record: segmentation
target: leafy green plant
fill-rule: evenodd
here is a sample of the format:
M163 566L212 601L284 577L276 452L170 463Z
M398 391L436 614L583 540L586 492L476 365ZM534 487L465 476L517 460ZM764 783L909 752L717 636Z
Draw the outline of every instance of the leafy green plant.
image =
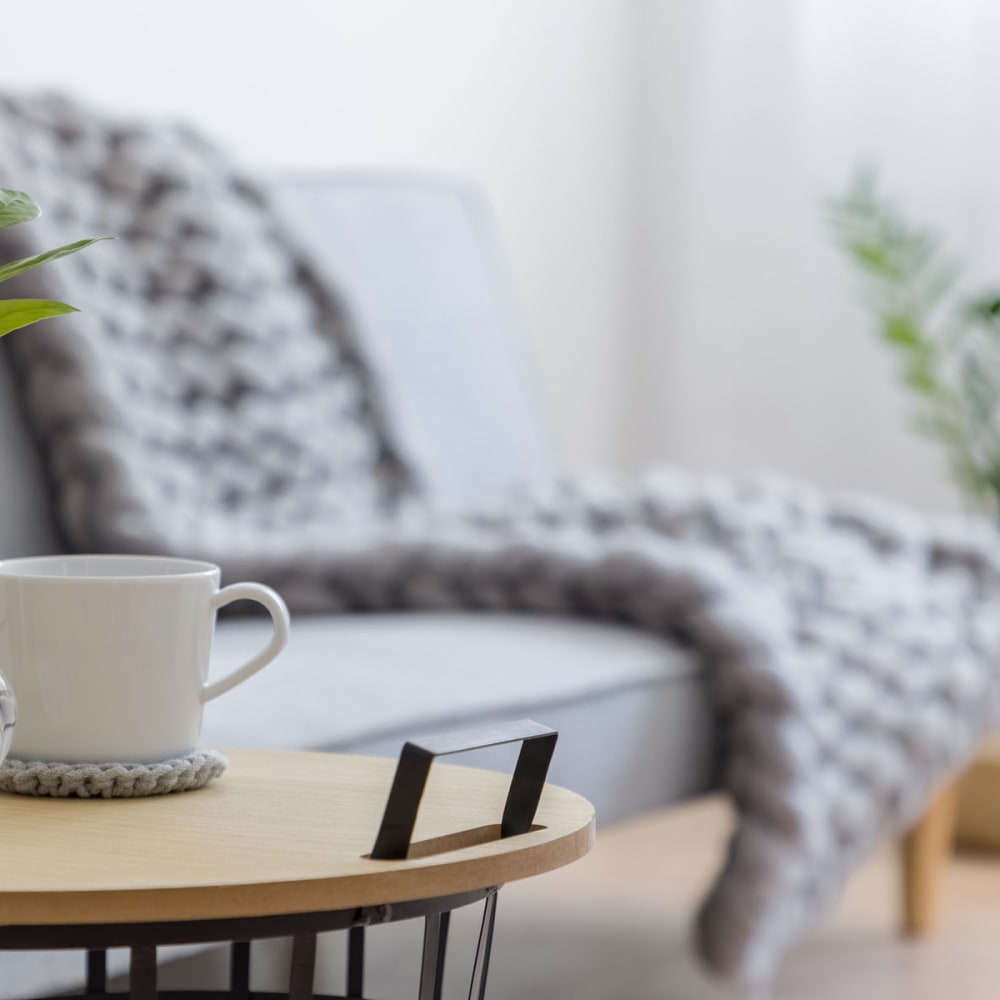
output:
M875 315L882 341L896 354L904 383L916 398L917 429L943 446L954 476L969 498L1000 516L1000 294L966 294L958 288L959 269L946 256L936 235L907 221L895 207L880 195L873 171L861 171L845 195L830 202L830 217L839 243L864 276L868 300Z
M10 332L47 318L77 311L74 307L58 301L43 299L0 299L0 337ZM83 239L46 252L0 265L0 282L6 281L43 264L72 254L107 236L89 239ZM22 192L0 188L0 229L36 219L40 213L38 205L27 195Z

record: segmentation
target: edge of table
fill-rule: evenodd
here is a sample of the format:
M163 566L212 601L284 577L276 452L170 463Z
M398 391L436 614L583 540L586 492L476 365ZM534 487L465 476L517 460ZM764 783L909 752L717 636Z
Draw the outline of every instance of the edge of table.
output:
M372 845L396 763L393 759L291 751L228 750L228 772L202 790L138 800L59 800L0 795L0 822L8 839L7 865L0 867L0 926L206 920L343 910L452 895L537 875L576 861L594 846L594 810L581 795L547 784L531 832L502 840L494 835L510 776L459 765L434 765L413 842L450 849L400 861L375 861L364 856Z

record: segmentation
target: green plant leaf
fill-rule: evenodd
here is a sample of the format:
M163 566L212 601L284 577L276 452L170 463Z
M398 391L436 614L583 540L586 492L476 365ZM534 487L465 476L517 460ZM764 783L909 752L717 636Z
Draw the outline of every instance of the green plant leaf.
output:
M79 311L74 307L57 301L41 299L0 299L0 337L12 331L32 324L44 319Z
M1000 316L1000 297L995 292L977 298L966 304L966 316L972 320L995 322Z
M873 170L859 172L845 195L828 203L829 218L838 243L864 278L865 296L882 340L896 357L903 382L916 400L917 429L943 446L955 479L970 498L989 500L1000 514L1000 295L996 291L971 297L958 286L959 271L945 255L935 233L911 224L893 205L878 194Z
M913 322L911 317L903 315L888 315L883 322L883 333L887 341L900 347L917 348L921 345L921 337Z
M35 219L39 216L40 210L37 204L24 192L0 188L0 228L4 228L18 223Z
M26 258L14 261L0 267L0 282L6 281L43 264L69 255L83 249L92 244L112 237L100 237L80 240L70 244Z
M857 241L850 245L849 249L858 263L869 271L889 279L899 279L902 275L902 269L899 262L883 247Z

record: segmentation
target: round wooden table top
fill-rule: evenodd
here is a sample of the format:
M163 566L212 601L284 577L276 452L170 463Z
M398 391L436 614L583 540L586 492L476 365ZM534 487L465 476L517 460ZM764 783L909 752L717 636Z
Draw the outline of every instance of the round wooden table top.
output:
M594 843L594 813L588 801L564 789L546 785L531 832L499 840L499 820L510 779L501 773L438 763L433 766L419 813L409 858L400 861L372 860L366 856L372 848L396 765L396 760L337 754L231 750L226 773L201 790L140 799L52 799L0 794L0 822L6 854L0 864L0 922L4 925L92 924L230 918L336 910L437 897L490 887L557 868L584 856Z

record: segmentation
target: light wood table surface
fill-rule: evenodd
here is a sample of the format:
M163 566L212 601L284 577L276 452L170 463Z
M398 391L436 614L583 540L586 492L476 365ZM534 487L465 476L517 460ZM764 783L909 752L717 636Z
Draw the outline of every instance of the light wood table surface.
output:
M587 853L594 841L594 810L581 796L546 784L530 831L500 839L500 819L511 778L501 773L438 763L431 769L406 859L376 860L370 857L397 765L395 760L348 755L263 751L231 751L226 773L200 790L141 799L49 799L0 794L0 823L8 850L0 872L0 948L74 948L88 951L87 990L90 1000L112 1000L106 985L106 952L109 947L131 948L131 1000L155 1000L157 947L167 943L233 941L231 988L226 995L234 1000L277 1000L249 990L250 940L287 934L294 938L288 998L311 999L317 933L339 929L349 930L348 997L363 996L364 925L423 916L426 928L418 1000L439 1000L450 910L485 898L484 929L472 974L483 997L498 886L566 865Z
M509 775L441 763L433 767L420 811L410 858L399 862L368 859L396 765L394 760L347 755L233 750L226 773L201 790L135 800L40 799L0 794L0 823L9 852L7 863L0 867L0 925L129 922L210 919L341 909L448 895L528 877L569 863L585 854L594 842L593 808L578 795L549 785L544 790L532 831L506 840L496 839Z

